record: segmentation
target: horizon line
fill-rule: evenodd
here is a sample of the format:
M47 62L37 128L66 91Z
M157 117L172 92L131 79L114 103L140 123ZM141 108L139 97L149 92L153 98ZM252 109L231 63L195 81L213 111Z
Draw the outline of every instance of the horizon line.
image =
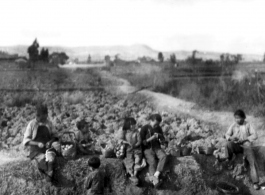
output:
M262 56L265 54L251 53L246 53L232 52L214 51L201 50L197 49L189 50L158 50L146 44L140 43L134 43L136 44L132 44L126 45L127 44L121 45L99 45L81 46L70 46L64 45L66 46L60 45L52 45L48 46L48 45L41 46L38 48L43 48L48 47L53 48L57 47L66 48L80 48L85 47L83 48L96 47L125 47L140 46L144 46L150 48L152 51L157 52L167 53L182 52L191 52L197 50L195 51L207 53L233 54L250 55L257 55ZM21 46L24 47L28 47L31 45L21 44L16 44L18 45L1 46L0 44L0 48L7 47L5 48L17 47Z

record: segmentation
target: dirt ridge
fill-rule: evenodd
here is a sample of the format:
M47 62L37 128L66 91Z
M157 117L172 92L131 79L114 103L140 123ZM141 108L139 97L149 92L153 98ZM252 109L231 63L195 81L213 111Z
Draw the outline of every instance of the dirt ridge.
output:
M156 110L162 111L173 112L171 113L181 114L193 117L197 119L205 122L217 124L222 132L221 134L224 134L233 122L233 112L221 112L197 109L196 107L196 103L190 102L161 93L159 93L144 89L136 93L132 92L139 90L139 89L131 85L130 82L125 79L117 77L106 71L100 71L101 75L103 79L106 78L117 81L121 84L118 86L114 86L110 88L106 88L107 91L118 94L122 95L126 95L128 99L136 101L147 101L153 105ZM253 126L257 131L259 139L255 143L256 146L265 146L265 134L263 130L265 126L263 118L257 118L253 116L247 115L247 119Z

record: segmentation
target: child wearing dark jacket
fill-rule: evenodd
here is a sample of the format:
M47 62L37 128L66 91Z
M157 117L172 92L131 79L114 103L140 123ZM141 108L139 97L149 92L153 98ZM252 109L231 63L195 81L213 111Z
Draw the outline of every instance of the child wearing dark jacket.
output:
M88 165L91 171L88 175L85 181L84 185L84 189L85 195L103 195L104 193L105 174L105 172L99 169L101 163L99 158L95 156L93 157L91 157L88 161Z
M167 160L167 156L163 149L160 147L165 145L166 144L164 135L162 130L160 126L162 119L161 115L157 114L154 114L150 116L150 124L143 126L140 133L142 142L143 142L143 147L142 147L144 155L146 159L149 166L149 172L150 180L156 188L157 187L161 184L161 181L159 177L162 172L164 169Z

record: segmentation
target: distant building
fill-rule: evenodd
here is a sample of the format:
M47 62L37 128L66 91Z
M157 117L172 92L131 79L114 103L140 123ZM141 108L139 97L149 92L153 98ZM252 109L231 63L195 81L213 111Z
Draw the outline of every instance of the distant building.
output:
M13 61L19 58L18 54L10 54L6 52L2 51L0 51L0 60L3 61L7 61L5 60L12 61Z

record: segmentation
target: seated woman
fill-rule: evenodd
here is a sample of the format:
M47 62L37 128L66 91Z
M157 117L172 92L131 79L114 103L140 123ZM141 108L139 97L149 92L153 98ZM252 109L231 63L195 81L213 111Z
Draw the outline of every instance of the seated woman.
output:
M48 119L48 109L46 105L40 103L36 107L37 112L36 113L36 118L30 121L26 128L23 141L23 145L29 148L29 158L36 161L38 166L39 170L46 174L47 181L51 182L53 175L53 167L55 156L60 154L60 150L61 146L60 146L59 142L55 142L58 140L57 135L52 124Z

